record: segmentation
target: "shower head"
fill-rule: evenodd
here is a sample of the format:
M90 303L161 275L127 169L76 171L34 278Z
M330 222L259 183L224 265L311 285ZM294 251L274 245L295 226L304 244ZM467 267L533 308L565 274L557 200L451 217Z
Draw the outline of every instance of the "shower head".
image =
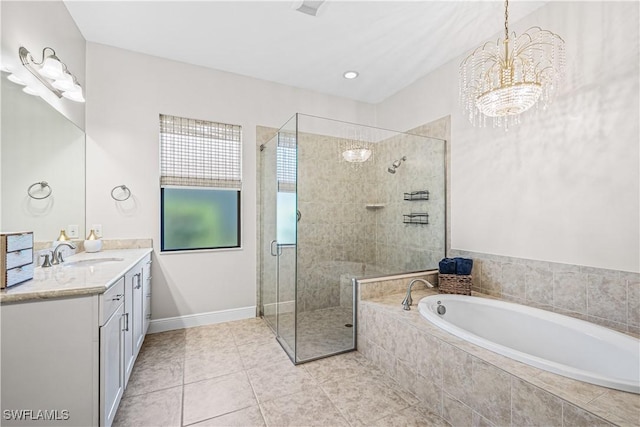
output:
M406 161L406 156L404 156L399 159L394 161L392 164L392 166L387 169L387 172L394 174L396 173L396 169L400 166L403 161Z

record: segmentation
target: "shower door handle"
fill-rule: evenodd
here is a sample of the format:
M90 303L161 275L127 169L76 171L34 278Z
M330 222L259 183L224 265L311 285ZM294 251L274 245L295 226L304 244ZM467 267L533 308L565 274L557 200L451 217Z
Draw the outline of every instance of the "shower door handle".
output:
M279 249L277 245L277 240L272 240L270 243L270 252L271 256L276 256L280 255ZM276 246L276 250L274 253L274 243Z

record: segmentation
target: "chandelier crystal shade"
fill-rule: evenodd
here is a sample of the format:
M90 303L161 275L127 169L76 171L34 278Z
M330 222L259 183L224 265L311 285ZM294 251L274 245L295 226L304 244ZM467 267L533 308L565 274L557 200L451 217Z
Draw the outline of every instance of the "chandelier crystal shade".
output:
M507 127L519 123L519 115L541 102L544 109L554 98L564 74L565 62L564 39L553 33L535 26L518 36L515 32L509 35L508 20L508 0L505 3L505 40L498 39L496 43L488 42L471 53L460 65L460 101L469 120L475 126L486 126L488 117L493 119L493 125Z

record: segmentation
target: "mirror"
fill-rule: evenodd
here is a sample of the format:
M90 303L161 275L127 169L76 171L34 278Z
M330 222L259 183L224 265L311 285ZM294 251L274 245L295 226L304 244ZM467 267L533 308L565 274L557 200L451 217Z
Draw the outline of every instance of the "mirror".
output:
M21 86L8 81L3 72L1 86L0 192L0 231L34 231L34 241L54 241L64 227L69 232L69 226L77 226L78 238L84 238L86 230L85 223L85 133L41 98L24 93Z

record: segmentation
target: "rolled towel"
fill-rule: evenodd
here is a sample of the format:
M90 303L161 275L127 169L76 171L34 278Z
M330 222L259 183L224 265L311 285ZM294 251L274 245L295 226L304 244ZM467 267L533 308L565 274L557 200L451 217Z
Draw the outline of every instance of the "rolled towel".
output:
M460 275L471 275L473 264L473 260L471 259L457 257L453 259L456 261L456 269L455 274Z
M439 273L444 274L456 274L456 260L451 258L443 258L439 263Z

